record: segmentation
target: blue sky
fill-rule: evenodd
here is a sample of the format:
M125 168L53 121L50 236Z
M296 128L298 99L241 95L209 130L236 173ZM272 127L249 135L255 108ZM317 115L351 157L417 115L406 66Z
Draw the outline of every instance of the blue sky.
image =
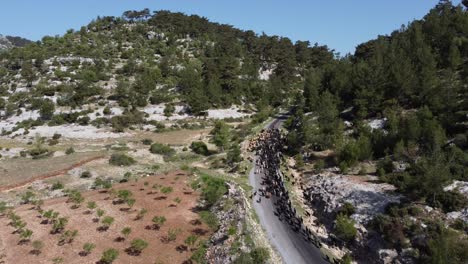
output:
M222 0L1 0L0 5L0 34L22 36L36 41L47 35L60 35L70 28L78 29L99 15L107 15L120 16L124 10L137 10L147 7L153 10L168 10L200 15L206 17L212 21L230 24L242 29L251 29L259 33L264 32L270 35L286 36L294 40L308 40L314 43L325 44L343 54L354 51L355 46L373 38L380 34L388 34L402 25L412 20L422 18L431 8L437 4L438 0L396 0L390 1L368 0L234 0L228 1ZM457 0L453 3L461 2Z

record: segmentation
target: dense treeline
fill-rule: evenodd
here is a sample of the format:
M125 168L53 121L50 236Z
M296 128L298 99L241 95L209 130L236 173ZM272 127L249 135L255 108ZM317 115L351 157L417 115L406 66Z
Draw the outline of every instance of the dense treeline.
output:
M195 115L211 107L229 106L232 104L253 103L260 108L270 105L278 106L289 102L291 92L301 88L299 84L305 71L311 68L319 68L333 61L335 55L326 46L312 45L306 41L299 41L293 44L290 39L276 36L258 35L252 31L243 31L230 26L210 22L205 18L164 11L157 11L152 16L147 8L141 11L126 11L122 17L100 17L78 31L69 30L64 36L44 37L41 41L0 55L2 79L2 83L8 84L20 69L22 76L30 86L36 81L43 78L47 71L44 61L55 56L79 56L93 60L82 65L71 62L67 71L55 70L55 77L61 81L70 78L77 79L75 83L52 88L42 86L38 90L39 95L50 94L64 94L63 105L79 106L104 93L96 83L100 81L109 81L115 70L119 84L115 93L108 99L117 100L123 107L132 106L137 107L180 99L188 104ZM259 73L267 70L273 72L269 78L260 78ZM180 93L174 95L169 91L176 86ZM54 65L64 64L54 59ZM115 66L123 62L122 68ZM72 69L76 69L76 74L72 74Z
M314 68L308 71L304 84L303 95L296 96L294 114L287 124L290 131L290 149L293 154L303 149L318 150L333 149L337 150L337 162L345 169L358 161L373 158L388 158L412 163L420 156L432 161L438 160L447 166L461 166L466 165L467 134L466 115L468 108L467 95L468 57L468 15L465 9L445 1L440 3L421 20L413 22L388 36L383 36L358 46L354 55L333 61L321 68ZM372 129L365 124L366 120L374 118L385 118L383 130ZM448 168L449 179L467 179L465 169ZM348 137L343 136L346 129L351 130ZM349 121L347 129L342 121ZM397 182L392 176L388 176L389 180ZM380 173L392 172L384 169Z
M467 208L468 200L460 193L444 191L443 188L455 180L468 181L468 117L468 14L466 8L454 5L449 1L442 1L422 19L415 21L386 36L382 36L358 46L354 54L308 70L306 74L303 93L296 96L291 118L287 122L290 155L296 155L297 160L314 159L313 151L332 150L334 154L327 165L337 165L344 172L364 161L377 160L377 174L381 180L395 185L398 191L406 195L401 205L392 206L387 213L375 219L373 226L394 247L398 249L413 247L418 249L418 255L414 257L423 263L464 263L468 257L462 248L466 247L466 224L459 220L454 228L460 230L462 234L447 229L435 218L431 219L431 228L424 230L406 221L408 213L413 217L422 215L412 206L416 203L424 203L447 213ZM377 120L383 124L382 128L371 128L367 123L372 120ZM427 242L422 242L416 237L424 237Z

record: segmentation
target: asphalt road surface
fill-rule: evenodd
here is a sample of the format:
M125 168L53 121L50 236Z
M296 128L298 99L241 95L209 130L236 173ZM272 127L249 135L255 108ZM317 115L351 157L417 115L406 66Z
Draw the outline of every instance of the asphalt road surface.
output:
M305 240L301 234L294 231L286 221L280 221L278 217L274 214L275 209L274 202L274 197L267 199L263 197L260 203L256 202L257 198L253 197L253 206L260 220L260 222L267 234L271 243L282 257L284 263L289 264L314 264L329 263L323 257L319 249L310 242ZM250 185L257 191L261 186L261 179L264 175L261 169L259 174L255 174L256 164L254 159L254 167L251 171L249 177ZM279 117L266 126L266 128L279 128L284 118Z

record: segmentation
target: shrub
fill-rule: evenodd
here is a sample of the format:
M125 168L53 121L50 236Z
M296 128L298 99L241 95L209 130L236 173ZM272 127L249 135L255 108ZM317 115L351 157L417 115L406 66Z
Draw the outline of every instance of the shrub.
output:
M88 125L90 121L90 117L86 116L83 116L79 118L78 117L77 122L78 124L84 126Z
M120 153L114 153L116 154L112 154L110 159L109 162L111 165L120 166L129 166L135 164L136 162L133 158L124 154Z
M121 234L126 238L128 238L128 237L131 232L132 231L130 227L126 227L121 230Z
M72 243L78 234L78 230L72 230L74 231L68 230L67 230L60 236L58 244L61 245L68 243L68 244Z
M42 210L42 206L44 203L45 202L41 199L36 199L38 200L35 200L31 203L35 206L34 209L39 211L40 213Z
M47 100L43 100L42 105L41 105L39 110L40 116L42 120L50 120L52 117L54 113L55 108L55 104L50 100L46 99Z
M202 155L207 156L210 154L207 145L203 142L201 141L191 142L190 148L193 152Z
M80 192L76 190L71 190L68 194L68 199L73 203L76 208L80 206L80 205L84 200L84 198Z
M199 245L198 249L194 251L191 257L191 260L193 260L197 263L204 263L206 262L205 258L208 247L207 248L206 242L200 242Z
M124 175L122 180L120 180L121 183L128 182L132 175L132 173L130 172L126 172Z
M467 207L468 205L468 200L464 195L457 192L451 191L447 192L444 192L436 195L436 199L438 203L434 204L435 206L440 207L442 208L445 213L462 210L462 209Z
M115 249L111 248L103 252L103 254L100 260L100 262L107 264L109 264L111 263L117 259L119 255L119 251Z
M146 215L147 211L147 209L143 208L138 212L138 213L135 219L136 220L140 220Z
M22 203L27 204L32 202L36 195L32 192L30 191L28 191L21 196Z
M150 152L154 154L159 154L168 157L172 156L175 154L175 150L170 147L170 146L163 144L157 143L153 143L150 148Z
M160 189L163 194L167 194L172 192L173 190L173 188L169 186L170 187L161 187L161 189Z
M44 148L40 149L35 148L37 149L31 149L29 152L33 159L38 159L46 157L50 155L52 153L48 150Z
M134 239L131 243L131 247L129 248L129 252L130 254L139 255L148 245L148 244L145 240L139 239Z
M59 264L64 262L64 259L61 257L55 257L57 258L53 258L52 261L53 264Z
M389 158L387 157L378 161L377 166L377 171L379 176L381 177L388 173L389 173L393 172L394 168L394 166L392 160Z
M224 180L219 178L212 177L208 175L205 174L200 177L203 184L201 189L202 191L202 196L204 200L206 200L208 206L212 206L215 203L227 192L227 188Z
M20 236L21 240L25 241L29 241L29 240L31 237L33 233L33 231L28 229L23 229L20 234Z
M131 198L126 200L126 204L131 208L132 208L136 201L135 199Z
M126 201L133 196L133 193L131 191L127 190L119 190L117 193L117 197L122 201Z
M466 238L464 238L457 232L453 230L446 228L442 226L437 226L435 232L432 236L427 243L428 249L428 254L426 263L466 263L467 255L467 251L466 249L468 245Z
M217 218L215 214L209 211L202 211L198 214L200 215L200 219L206 224L213 230L217 230L219 226L219 223Z
M96 202L92 201L89 201L87 204L87 208L90 210L94 210L97 206Z
M352 257L348 254L346 254L342 257L341 262L341 263L346 264L351 264L352 262Z
M228 229L228 234L229 236L233 236L237 233L237 229L233 226L230 226Z
M75 151L73 147L70 147L66 149L65 153L66 155L70 155L74 153L75 153Z
M0 201L0 215L3 215L6 211L8 208L7 204L5 203L7 202Z
M304 159L303 155L299 154L296 154L294 157L294 159L296 163L296 168L300 169L304 167L305 163L304 164Z
M170 241L174 241L176 240L178 235L181 233L181 229L177 228L178 229L172 229L172 228L168 230L167 237L167 239L170 243Z
M59 141L54 139L50 139L49 142L49 146L57 145L59 142Z
M85 171L81 173L80 177L83 178L91 178L92 175L90 171Z
M175 111L176 110L174 105L172 104L166 104L164 110L164 114L167 118L168 117L172 116Z
M95 244L91 243L85 243L83 246L83 254L86 255L90 254L92 251L96 246Z
M320 173L323 169L325 166L325 161L321 159L320 159L316 161L314 165L314 168L317 173Z
M355 237L357 233L357 231L355 227L354 226L354 221L347 216L340 213L337 217L336 221L335 232L337 236L337 237L347 242L351 242Z
M144 139L140 142L142 142L142 144L147 145L151 145L153 142L153 140L151 139Z
M345 202L340 210L340 214L341 213L347 216L350 216L355 213L355 209L354 207L351 203L347 202Z
M62 184L60 181L56 181L58 182L53 183L51 187L51 190L55 190L62 189L64 188L63 182Z
M109 106L106 106L103 110L103 114L105 115L109 115L113 113L112 112Z
M159 227L163 225L166 221L166 218L163 216L156 216L154 217L153 217L152 221L155 225Z
M110 180L105 180L101 178L98 178L94 180L93 188L98 189L102 188L105 189L110 189L112 186L112 184Z
M96 212L97 217L100 218L105 214L105 211L101 209L98 209Z
M254 248L250 253L251 256L255 264L256 263L265 263L268 261L269 257L269 253L267 249L266 248L256 247L258 248Z
M51 138L54 140L59 140L60 139L62 135L57 133L54 133L53 137Z
M240 148L238 144L234 144L230 149L227 154L226 160L228 164L233 164L242 161L241 153Z
M198 236L194 235L192 235L188 236L185 240L184 243L190 247L193 247L198 239Z
M55 234L61 232L65 227L68 222L68 219L64 217L61 217L54 221L52 228L51 233Z
M111 226L114 221L114 218L110 216L105 216L101 222L103 225L105 229L107 229Z

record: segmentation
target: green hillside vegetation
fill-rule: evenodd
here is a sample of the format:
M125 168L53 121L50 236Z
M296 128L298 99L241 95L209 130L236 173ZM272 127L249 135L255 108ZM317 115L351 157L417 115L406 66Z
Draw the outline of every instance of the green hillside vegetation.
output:
M333 150L333 158L327 161L329 165L337 165L343 172L363 161L378 160L377 173L381 181L393 184L406 198L403 203L389 209L389 213L375 220L376 228L394 248L415 247L421 253L416 258L425 263L462 263L467 260L466 251L460 250L467 245L465 234L467 228L462 228L460 233L449 231L438 222L442 219L432 218L429 222L434 228L423 230L407 221L409 211L415 203L423 203L446 212L456 211L467 207L468 201L463 195L455 192L447 192L442 189L454 180L468 181L468 149L467 102L468 86L468 13L462 6L454 6L448 1L442 1L421 20L414 21L387 36L382 36L358 46L354 55L343 57L321 67L307 70L303 93L297 94L291 116L287 122L289 155L314 151ZM384 120L382 129L372 129L366 123L374 119ZM400 172L393 166L397 163L407 164L407 168ZM443 247L451 248L452 253L443 255ZM303 156L299 154L300 159L313 160L313 156ZM425 237L426 243L415 240L416 236ZM345 126L343 121L348 121L351 125Z
M291 92L301 89L301 75L306 68L321 67L333 61L333 53L326 47L299 41L293 44L290 39L276 36L258 35L251 31L241 31L230 26L210 22L205 18L158 10L151 16L147 10L143 10L145 15L135 18L126 13L121 17L99 17L78 31L70 30L63 36L45 37L41 41L0 54L1 95L7 95L8 90L14 91L17 84L13 77L20 72L23 81L32 88L32 92L12 95L9 102L0 104L11 115L21 106L32 110L39 109L47 102L42 96L60 96L57 105L77 107L89 103L107 104L106 100L116 100L120 106L130 109L122 118L135 114L131 109L164 102L180 101L188 104L192 113L201 114L205 109L229 106L233 104L252 103L261 108L271 105L277 106L287 103ZM43 115L43 120L52 119L52 123L77 122L83 112L58 116ZM273 70L269 80L261 80L258 73L262 70ZM116 88L108 92L101 85L115 80ZM63 82L58 85L49 85L51 80ZM97 122L111 122L105 116ZM125 123L125 120L112 120L112 123ZM46 65L46 60L50 60L51 65Z
M163 118L170 119L184 105L193 116L207 116L207 109L226 108L237 105L254 113L249 123L231 125L224 121L215 121L209 137L218 150L208 149L207 141L193 141L189 148L195 153L212 159L223 158L230 167L238 167L244 156L239 145L259 125L280 110L289 110L289 118L284 124L287 134L287 154L297 160L297 168L313 164L316 171L335 166L345 175L365 162L375 165L379 182L392 184L402 197L401 204L392 204L369 224L369 236L377 235L385 240L385 248L410 249L417 263L467 263L467 226L463 221L447 226L439 216L466 208L468 204L466 197L455 191L444 191L444 187L456 180L468 182L468 18L466 1L456 6L449 1L442 0L423 19L414 21L391 33L359 45L354 54L340 55L325 46L304 41L293 42L286 37L272 36L237 29L229 25L214 23L200 16L164 11L127 11L120 17L99 17L77 31L69 30L62 36L46 36L40 41L27 43L0 53L0 118L4 119L19 115L25 111L36 111L38 119L19 121L13 131L23 128L26 135L32 126L73 124L111 127L117 133L140 124L151 124L162 132L166 127L162 122L145 119L150 115L141 108L164 103ZM353 249L358 247L356 240L361 234L348 214L337 214L334 234ZM207 204L210 208L227 192L224 180L201 175L198 185ZM144 142L146 151L163 156L167 160L178 158L178 146L155 143L149 139ZM141 163L125 153L114 152L108 162L116 166L135 166ZM45 148L40 141L28 154L39 159L53 154L52 147ZM264 253L254 251L238 259L253 262L264 257ZM112 262L119 253L111 248L103 253L103 262ZM102 112L91 120L89 105L102 107ZM422 206L430 206L441 214L428 216L421 211ZM209 211L203 219L217 228L218 224ZM110 183L97 178L95 186L110 188ZM72 111L60 113L55 111L63 106ZM170 194L172 186L160 191ZM123 111L114 115L113 107ZM382 126L369 126L374 121ZM1 131L2 135L12 132Z

